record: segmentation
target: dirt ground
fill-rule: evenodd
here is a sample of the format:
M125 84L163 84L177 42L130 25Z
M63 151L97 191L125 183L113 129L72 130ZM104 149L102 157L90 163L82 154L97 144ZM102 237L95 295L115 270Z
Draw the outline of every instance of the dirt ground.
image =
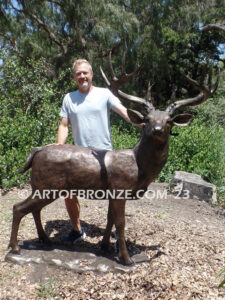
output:
M0 299L153 299L225 299L225 288L218 289L217 287L222 278L216 278L216 274L225 266L225 210L210 206L208 203L198 200L177 198L172 195L168 195L162 199L158 196L145 198L141 200L127 202L126 211L126 236L128 248L131 256L142 253L148 257L147 261L137 265L132 269L125 272L97 272L91 271L77 272L59 267L47 265L28 264L24 265L15 264L5 261L5 257L8 252L7 246L9 241L12 217L12 208L14 204L20 201L18 191L15 189L0 197L1 208L0 213L0 262L1 266L0 281ZM79 248L92 249L98 250L106 222L107 208L107 201L81 200L81 214L82 224L87 235L85 241L79 243ZM63 201L59 199L42 210L42 219L46 231L54 242L59 242L63 236L69 232L70 226ZM36 241L37 235L32 216L28 215L22 220L18 237L20 241ZM153 184L150 188L155 191L159 190L164 191L165 187L163 184Z

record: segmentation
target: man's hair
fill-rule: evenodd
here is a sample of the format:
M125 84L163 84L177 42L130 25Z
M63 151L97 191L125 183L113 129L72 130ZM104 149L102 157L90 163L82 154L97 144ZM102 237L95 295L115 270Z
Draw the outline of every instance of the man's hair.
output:
M81 64L84 63L88 64L89 67L92 72L92 67L90 63L85 59L77 59L73 64L73 70L75 73L76 66Z

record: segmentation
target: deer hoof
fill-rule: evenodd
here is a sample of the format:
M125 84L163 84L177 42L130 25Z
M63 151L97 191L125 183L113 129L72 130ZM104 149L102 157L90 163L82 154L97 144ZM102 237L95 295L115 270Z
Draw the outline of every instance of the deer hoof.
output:
M10 253L15 254L20 254L21 249L20 249L19 245L13 246L12 246L9 244L8 248L12 248L11 249Z
M135 264L134 260L129 257L124 258L120 257L119 258L121 262L122 263L127 266L129 266Z
M130 265L134 265L135 264L134 259L133 261L130 257L128 260L124 261L124 264L128 266Z

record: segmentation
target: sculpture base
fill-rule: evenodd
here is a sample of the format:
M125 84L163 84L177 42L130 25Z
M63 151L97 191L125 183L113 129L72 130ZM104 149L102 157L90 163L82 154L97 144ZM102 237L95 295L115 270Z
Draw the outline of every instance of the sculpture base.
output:
M149 258L145 255L140 253L132 256L133 261L134 260L135 264L130 266L125 266L120 263L117 258L115 251L112 253L103 256L101 251L97 249L93 251L90 251L90 248L86 249L83 247L79 247L75 245L69 247L58 245L46 246L42 244L38 243L30 242L25 242L21 246L21 251L20 255L14 254L10 252L6 255L5 260L13 263L22 265L29 264L37 264L50 266L67 269L77 272L82 272L93 271L101 273L106 273L110 272L117 273L122 273L131 271L135 270L140 263L149 263Z

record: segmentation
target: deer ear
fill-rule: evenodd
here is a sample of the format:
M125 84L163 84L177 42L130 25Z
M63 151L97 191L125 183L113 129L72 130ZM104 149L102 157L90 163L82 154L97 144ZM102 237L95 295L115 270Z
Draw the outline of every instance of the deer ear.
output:
M172 125L175 125L180 127L187 126L188 126L192 119L192 115L187 113L185 114L181 114L177 115L172 118Z
M127 109L127 112L130 119L132 123L138 124L143 123L144 117L140 112L130 109Z

